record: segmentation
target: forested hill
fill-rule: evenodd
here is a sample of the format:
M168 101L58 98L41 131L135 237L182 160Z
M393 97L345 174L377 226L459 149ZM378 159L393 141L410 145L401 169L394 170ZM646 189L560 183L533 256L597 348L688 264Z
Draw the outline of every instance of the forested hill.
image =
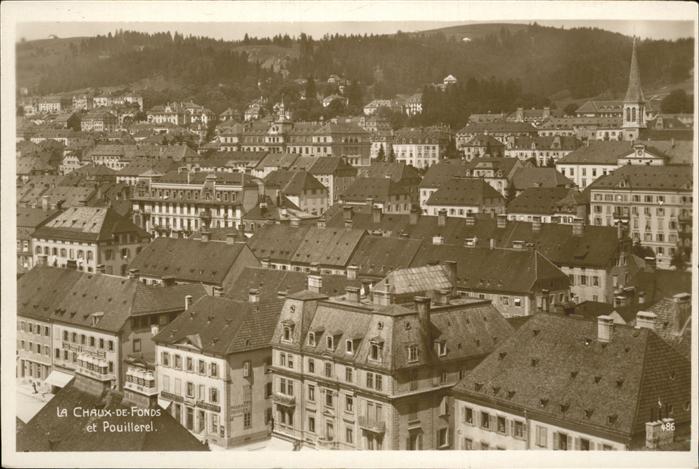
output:
M329 36L315 40L305 37L248 38L235 42L165 33L152 34L118 31L107 36L22 42L18 44L18 84L43 94L93 87L126 86L156 78L202 101L226 102L233 105L263 94L272 95L295 78L313 76L323 80L333 73L361 84L364 99L420 91L426 83L438 82L449 73L463 81L494 77L504 82L510 80L524 93L541 96L564 94L577 98L607 94L611 96L622 94L626 86L632 39L619 34L591 28L562 29L532 25L475 25L418 33L366 36ZM689 78L694 56L692 38L673 41L642 41L637 49L644 88L673 84Z

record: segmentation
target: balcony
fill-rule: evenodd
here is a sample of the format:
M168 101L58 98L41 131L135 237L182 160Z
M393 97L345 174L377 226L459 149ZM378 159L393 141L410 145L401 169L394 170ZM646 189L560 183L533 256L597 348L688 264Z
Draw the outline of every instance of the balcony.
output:
M365 430L370 431L374 433L385 433L386 426L384 421L379 421L375 419L369 418L365 416L359 416L359 427Z
M318 449L323 450L336 450L340 449L339 442L337 441L326 439L322 437L317 440L317 445Z
M272 396L272 400L277 403L285 406L290 407L295 406L295 396L292 396L279 393L275 392Z

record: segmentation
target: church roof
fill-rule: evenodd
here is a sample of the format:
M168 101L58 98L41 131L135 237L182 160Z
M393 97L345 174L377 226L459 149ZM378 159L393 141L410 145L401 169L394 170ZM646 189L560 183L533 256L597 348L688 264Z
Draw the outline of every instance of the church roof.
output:
M634 38L629 77L629 82L624 101L634 103L644 102L645 100L641 86L641 83L639 67L637 59L636 46L636 41Z

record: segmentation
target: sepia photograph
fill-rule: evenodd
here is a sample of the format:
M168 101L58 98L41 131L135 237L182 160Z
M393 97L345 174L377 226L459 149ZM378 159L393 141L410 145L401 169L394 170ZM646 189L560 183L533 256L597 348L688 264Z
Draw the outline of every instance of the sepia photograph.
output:
M2 370L3 458L15 467L380 467L697 467L697 397L696 106L697 6L679 2L492 2L2 2Z

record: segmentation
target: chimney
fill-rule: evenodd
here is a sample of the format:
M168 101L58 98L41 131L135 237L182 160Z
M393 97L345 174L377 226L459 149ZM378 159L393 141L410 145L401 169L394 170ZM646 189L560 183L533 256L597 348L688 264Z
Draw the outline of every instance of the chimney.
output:
M410 212L409 217L409 224L414 226L418 223L420 215L420 209L416 207L413 207Z
M572 224L572 235L577 237L581 237L583 234L584 228L584 224L582 219L575 219Z
M657 315L654 313L646 311L639 311L636 316L636 328L639 329L646 328L655 331L657 318Z
M343 206L343 218L345 222L346 225L349 220L351 227L351 222L353 218L353 207L351 206Z
M489 241L489 248L492 249L490 250L495 249L495 240L494 238L490 238Z
M210 231L206 230L202 230L201 232L201 236L200 240L203 242L208 242L210 239L210 235L211 235Z
M226 243L229 244L234 244L236 240L236 235L232 233L230 233L226 235Z
M138 277L139 270L134 268L128 270L128 278L133 279L139 278Z
M532 232L537 233L541 231L541 221L539 220L533 220L531 226Z
M192 295L186 295L185 298L184 307L184 311L188 311L191 306L193 301L193 299Z
M215 297L221 297L223 293L223 287L219 286L213 286L212 289L212 295Z
M249 289L248 302L251 303L259 303L260 299L260 293L259 289L256 289L252 288L254 289Z
M455 291L457 284L457 261L452 260L441 261L441 265L445 268L450 284L451 282L451 287L452 291Z
M359 303L360 299L360 289L359 287L351 286L347 286L345 289L346 293L345 297L346 301L354 302L355 303Z
M389 305L393 303L393 294L391 291L391 287L388 281L386 283L386 290L384 291L374 289L372 293L373 295L373 303L378 305L385 306Z
M438 290L437 295L438 300L438 304L445 305L449 303L450 294L452 290L448 288L443 288Z
M43 195L42 198L42 210L47 211L49 208L49 198L47 195Z
M441 235L434 235L432 239L432 244L435 245L443 245L444 243L444 237Z
M105 266L104 264L100 264L96 266L96 272L99 273L104 274L105 272Z
M598 330L598 341L602 343L609 343L612 339L614 327L614 322L612 317L607 315L602 315L597 318Z
M673 296L674 307L672 311L672 335L680 335L691 313L691 295L688 293L680 293Z
M322 277L319 275L308 275L307 280L307 287L309 291L316 293L320 293L322 288Z
M502 229L506 228L507 224L507 215L502 214L498 214L500 215L497 215L497 225L496 225L498 229Z
M447 210L443 209L441 210L440 211L439 209L437 223L438 221L438 226L444 226L446 225L447 215Z
M166 275L168 276L164 276L163 275L161 284L164 288L165 287L173 286L175 283L175 277L171 275Z
M544 107L543 110L542 117L545 119L549 117L550 117L551 113L550 112L550 107Z
M432 341L431 333L432 327L430 318L431 308L431 301L429 297L421 296L416 296L414 299L419 321L423 332L427 337L427 342L431 347Z
M376 206L372 206L372 223L377 224L381 223L382 214L382 210L380 207Z
M359 267L355 265L349 265L347 268L347 278L351 280L356 280L357 278L357 274L359 270Z
M316 275L320 274L320 269L319 264L318 262L314 262L310 264L310 271L311 273Z

